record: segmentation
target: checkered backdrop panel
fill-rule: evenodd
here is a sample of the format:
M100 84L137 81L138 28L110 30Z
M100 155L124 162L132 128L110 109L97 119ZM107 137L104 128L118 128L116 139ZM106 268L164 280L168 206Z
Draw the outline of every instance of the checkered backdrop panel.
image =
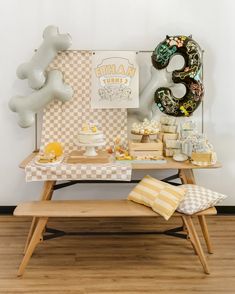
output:
M127 109L91 109L90 105L91 89L91 71L92 51L79 51L69 50L59 53L47 70L58 69L63 73L64 78L64 82L72 86L74 93L72 100L64 103L57 101L53 101L44 109L41 139L41 148L51 141L60 141L64 146L65 152L69 152L77 148L74 142L77 134L81 128L82 123L92 121L98 125L104 133L106 137L107 146L113 146L114 139L119 136L123 139L124 143L127 143Z

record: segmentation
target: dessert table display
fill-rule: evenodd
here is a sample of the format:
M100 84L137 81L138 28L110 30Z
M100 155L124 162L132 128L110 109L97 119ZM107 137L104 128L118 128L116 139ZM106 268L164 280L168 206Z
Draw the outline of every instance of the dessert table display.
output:
M180 179L183 184L195 184L193 169L211 169L220 167L212 146L208 141L205 135L199 132L193 119L189 118L200 104L203 95L202 74L202 53L200 47L191 37L181 36L167 37L165 41L159 44L152 54L152 77L141 94L139 108L132 111L136 119L131 128L131 135L128 137L128 116L127 109L124 105L131 105L130 101L125 101L132 97L131 78L136 74L136 68L127 59L122 65L119 55L118 66L109 63L110 51L109 56L96 71L99 75L99 79L105 87L105 95L100 95L99 108L92 108L91 100L93 71L92 64L93 51L67 50L71 42L71 38L67 35L60 35L56 27L49 26L44 32L44 41L29 63L21 65L17 71L17 76L21 79L28 79L29 84L35 91L29 97L14 97L10 100L9 108L19 114L19 126L28 127L34 123L34 114L43 108L43 116L40 149L36 150L21 163L20 167L24 169L27 182L34 181L45 181L41 197L42 201L51 200L54 191L78 183L88 183L139 182L132 179L132 170L163 170L176 171L176 173L162 180L177 185L173 180ZM182 99L176 98L168 87L157 87L157 71L169 78L166 68L174 54L181 54L185 59L185 64L183 68L170 74L170 78L175 83L183 83L186 88L186 93ZM202 256L202 251L191 225L191 219L182 218L183 226L171 230L168 234L182 238L181 231L189 230L186 235L195 241L194 245L200 249L198 254ZM41 230L41 234L48 220L39 220L35 214L25 247L25 251L28 255L31 242L38 243L34 239L34 234L37 229ZM202 212L197 215L209 253L213 253L209 236L205 216ZM122 108L107 108L107 102L102 109L102 103L107 97L111 100L119 98L122 102ZM151 104L155 103L163 115L153 118ZM201 260L204 265L205 272L208 272L204 256ZM60 235L55 229L51 237L56 237ZM53 230L46 228L47 233ZM50 58L46 54L51 51ZM114 93L119 93L117 98ZM184 117L180 121L178 117ZM40 72L34 70L38 68Z

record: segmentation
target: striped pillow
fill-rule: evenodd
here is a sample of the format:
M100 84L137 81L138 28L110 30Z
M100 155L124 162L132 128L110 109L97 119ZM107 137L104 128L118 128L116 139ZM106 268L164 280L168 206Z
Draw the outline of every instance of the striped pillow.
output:
M175 211L181 201L184 199L185 191L184 189L165 183L147 175L136 186L130 193L128 196L128 200L131 200L140 204L142 204L152 208L156 212L162 216L167 220L170 218Z

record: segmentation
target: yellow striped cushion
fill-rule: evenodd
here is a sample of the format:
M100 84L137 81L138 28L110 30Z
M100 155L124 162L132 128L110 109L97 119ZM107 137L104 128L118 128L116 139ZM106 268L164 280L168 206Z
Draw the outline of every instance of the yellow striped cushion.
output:
M152 208L156 212L162 216L167 220L170 218L177 208L179 204L184 198L185 194L185 190L182 188L176 187L167 183L158 180L148 175L147 174L136 186L130 193L128 196L128 200L132 200L133 201L147 206Z

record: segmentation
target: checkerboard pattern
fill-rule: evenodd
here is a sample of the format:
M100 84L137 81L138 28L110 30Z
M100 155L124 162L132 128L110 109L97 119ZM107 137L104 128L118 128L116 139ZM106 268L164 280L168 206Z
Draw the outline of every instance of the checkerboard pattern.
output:
M98 125L105 135L106 139L106 146L113 146L115 137L120 137L126 145L127 143L127 109L91 109L90 105L91 89L92 51L82 51L68 50L59 53L47 70L58 69L63 73L64 78L64 82L72 86L74 93L72 100L64 103L54 100L44 109L41 139L41 150L49 142L54 141L58 141L62 143L66 154L78 148L74 142L76 135L81 128L82 123L91 121ZM65 163L55 166L36 166L32 160L26 167L26 181L33 181L58 180L83 180L87 179L114 180L124 180L129 181L131 178L131 166L127 164L112 163L103 165L70 165Z
M198 212L209 208L214 206L226 198L228 197L224 195L202 187L195 185L194 185L187 184L180 187L185 188L186 194L185 192L185 197L178 207L177 210L178 211L185 214L191 215Z
M35 164L33 159L25 168L27 182L35 181L60 180L102 180L125 181L131 181L131 165L126 163L94 164L96 165L88 164L71 164L63 163L58 165L52 166L40 166Z
M105 135L107 146L113 146L115 138L120 136L126 145L127 143L127 109L91 109L90 104L91 87L92 53L91 51L79 51L68 50L59 53L55 59L49 67L49 70L54 69L60 70L63 74L64 78L64 82L72 86L74 93L72 100L64 103L57 101L52 102L44 109L42 130L41 143L41 149L50 141L59 141L64 144L65 152L69 152L77 148L74 142L75 137L84 122L92 121L98 125Z

